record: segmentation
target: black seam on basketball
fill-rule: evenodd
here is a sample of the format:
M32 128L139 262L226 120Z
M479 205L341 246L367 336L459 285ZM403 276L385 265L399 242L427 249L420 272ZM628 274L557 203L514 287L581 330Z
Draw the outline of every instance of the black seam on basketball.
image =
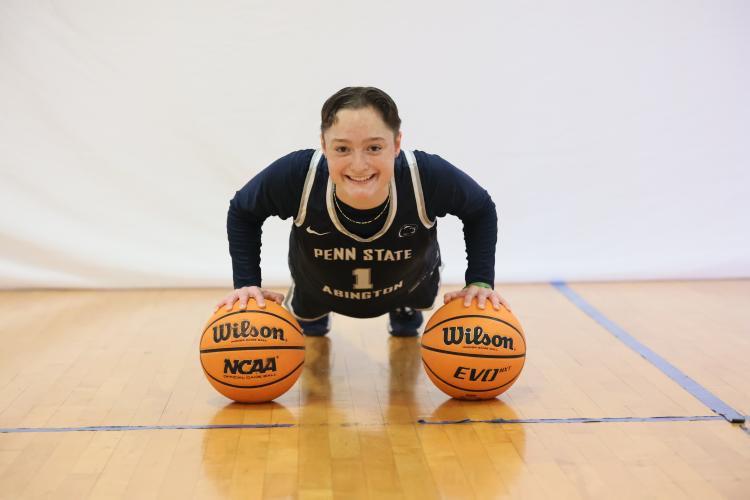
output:
M453 355L471 357L487 358L504 359L520 358L525 357L525 353L523 354L509 355L498 355L480 354L464 353L445 350L440 349L428 346L422 344L421 347L431 351Z
M243 310L231 312L222 316L218 318L207 326L203 331L202 335L217 322L223 319L232 315L250 312L265 314L270 315L282 320L288 324L293 328L301 335L303 335L302 331L287 319L274 313L257 309L247 309Z
M236 388L245 389L254 389L269 386L284 380L290 376L299 369L301 368L304 363L304 359L300 364L283 377L277 380L265 384L250 386L244 386L232 384L227 383L220 380L215 377L208 372L203 365L202 360L201 363L202 367L206 375L215 381L223 385Z
M468 389L457 386L450 383L446 381L439 376L432 370L424 359L422 359L424 365L427 370L431 373L439 380L445 384L449 386L463 391L470 392L488 392L499 389L507 385L512 384L520 375L520 371L513 379L506 383L496 387L488 389Z
M438 326L444 323L455 319L462 318L482 318L500 322L510 327L519 334L524 342L524 349L526 345L525 335L512 324L504 320L495 317L484 315L460 315L451 317L439 322L432 326L427 330L423 331L423 336L430 332Z
M303 346L272 346L258 347L252 346L254 347L230 347L224 348L206 349L200 350L200 354L207 353L234 351L259 350L273 350L277 349L294 350L303 350L306 348Z

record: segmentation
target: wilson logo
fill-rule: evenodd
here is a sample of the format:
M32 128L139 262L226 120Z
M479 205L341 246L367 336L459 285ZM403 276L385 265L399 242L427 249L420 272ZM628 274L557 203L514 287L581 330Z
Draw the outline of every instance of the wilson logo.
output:
M256 373L265 373L269 371L276 372L277 369L275 356L264 359L240 360L235 360L225 359L224 368L224 374L235 374L250 375Z
M509 337L498 335L492 335L485 333L481 327L477 326L473 328L457 326L459 327L447 327L443 328L444 338L444 345L450 345L459 344L491 346L513 350L513 339Z
M453 376L455 379L467 380L467 376L469 381L485 381L490 382L495 380L498 374L508 371L509 367L490 369L479 369L459 366L456 370Z
M286 341L283 329L274 327L262 326L258 328L252 325L249 321L245 320L238 323L233 323L227 322L213 327L213 341L217 343L228 340L231 338L238 339L254 337L259 337L267 339L273 338L277 340Z

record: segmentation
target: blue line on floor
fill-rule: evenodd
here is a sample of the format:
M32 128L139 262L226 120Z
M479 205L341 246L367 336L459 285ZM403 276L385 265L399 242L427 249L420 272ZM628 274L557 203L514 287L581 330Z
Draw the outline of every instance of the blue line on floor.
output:
M553 282L552 285L580 309L610 332L614 336L648 361L713 411L732 423L740 423L745 422L745 417L659 355L636 339L622 328L610 320L576 293L564 282Z
M698 416L669 416L647 417L612 417L590 418L546 418L536 419L532 418L526 419L503 419L477 420L467 419L457 420L435 421L419 420L418 422L424 424L450 424L473 423L497 423L512 424L519 423L530 424L535 423L552 424L593 423L624 422L667 422L690 421L700 421L723 420L723 417L718 415L700 415Z
M92 432L103 431L129 431L152 430L202 429L244 429L265 428L292 427L294 424L216 424L214 425L166 425L144 426L93 426L71 427L38 427L16 428L0 428L0 433L24 433L75 432L88 431Z

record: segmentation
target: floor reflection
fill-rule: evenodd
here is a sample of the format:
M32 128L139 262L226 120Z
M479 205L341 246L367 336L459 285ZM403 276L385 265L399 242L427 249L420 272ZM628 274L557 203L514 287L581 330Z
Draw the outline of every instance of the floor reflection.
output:
M424 376L422 367L421 367L420 338L401 338L389 337L388 342L388 370L387 377L388 381L387 392L384 399L388 402L385 411L385 420L389 423L412 423L419 419L419 415L430 408L432 404L428 396L429 382Z
M305 347L305 365L299 381L300 399L300 404L303 405L311 401L327 401L331 395L331 360L330 356L331 346L331 339L327 337L307 337Z
M274 462L278 453L272 435L293 437L295 432L293 428L282 428L214 429L203 431L200 449L202 477L197 483L195 493L196 497L221 498L259 498L263 495L264 481L268 464ZM229 403L214 414L209 424L214 425L231 424L294 423L296 419L294 413L284 405L274 402L252 404L240 403ZM291 447L296 447L296 440L292 440Z
M425 420L431 422L451 422L469 420L475 423L422 424L425 429L422 435L428 436L448 434L455 446L465 446L471 448L472 444L481 445L496 474L502 478L502 484L498 483L493 484L499 489L495 492L499 495L508 487L512 491L513 486L526 471L524 460L526 453L525 425L521 424L507 424L479 422L489 420L502 419L507 420L519 418L514 408L498 398L479 401L465 401L450 398L446 400L431 412Z
M211 424L242 423L294 423L294 427L287 429L260 429L209 431L204 434L202 466L211 490L221 496L234 495L240 483L259 495L266 494L247 481L264 481L256 475L268 464L279 471L273 474L275 491L281 496L292 495L299 489L340 492L347 497L366 496L369 488L399 491L403 485L400 476L402 467L415 467L420 477L411 487L436 494L443 485L438 478L445 464L436 458L435 452L462 456L464 445L478 452L484 475L496 478L485 486L488 496L502 495L512 486L523 469L525 442L524 427L519 424L468 424L434 425L416 423L421 419L433 421L511 419L519 418L513 408L501 400L465 401L450 399L432 385L422 367L419 338L401 338L353 332L348 336L338 333L328 337L307 337L305 366L297 384L276 402L260 404L228 404L214 415ZM377 486L372 481L372 466L377 462L378 472ZM459 469L470 465L461 463Z
M414 395L418 379L422 370L421 365L420 346L420 342L419 338L401 338L391 337L388 340L389 364L388 376L389 384L389 394L394 395L399 394L408 397Z

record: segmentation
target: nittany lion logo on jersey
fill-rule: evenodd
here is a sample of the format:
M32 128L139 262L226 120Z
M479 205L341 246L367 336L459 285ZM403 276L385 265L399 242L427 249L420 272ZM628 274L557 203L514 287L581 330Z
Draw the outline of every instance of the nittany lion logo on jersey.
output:
M398 232L399 237L407 237L412 235L416 233L417 229L417 225L415 224L405 224L400 228L399 233Z

